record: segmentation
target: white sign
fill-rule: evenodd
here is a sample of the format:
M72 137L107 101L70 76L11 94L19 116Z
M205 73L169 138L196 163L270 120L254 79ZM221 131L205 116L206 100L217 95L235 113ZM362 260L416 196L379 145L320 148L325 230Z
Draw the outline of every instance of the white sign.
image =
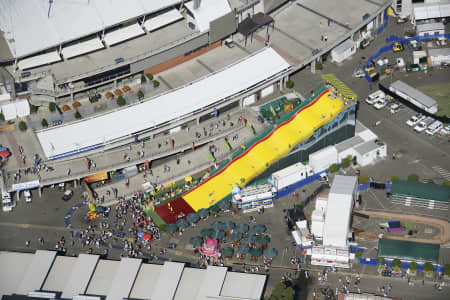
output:
M39 180L35 180L33 181L26 182L22 183L14 184L12 186L12 190L15 191L19 191L31 189L35 188L40 187L40 185Z

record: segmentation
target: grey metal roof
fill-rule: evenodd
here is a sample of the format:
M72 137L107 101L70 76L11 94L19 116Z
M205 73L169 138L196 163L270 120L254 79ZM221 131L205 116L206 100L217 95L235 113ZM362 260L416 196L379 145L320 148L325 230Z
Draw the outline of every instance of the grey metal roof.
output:
M364 142L364 141L359 135L355 135L355 136L338 144L335 145L335 146L339 153L340 152L349 149L358 145Z
M433 49L428 49L428 55L431 56L450 56L450 48L431 48Z
M18 289L18 294L27 294L28 292L37 290L41 289L53 263L56 255L56 251L37 250L30 264L29 265L24 277L22 279Z
M330 191L330 194L339 194L352 195L355 187L356 184L357 186L357 177L355 176L350 176L336 175L334 178Z
M214 266L208 266L202 283L200 287L197 295L195 299L200 300L204 300L208 296L219 296L221 291L224 280L227 272L226 268Z
M390 85L390 89L391 88L407 95L426 106L427 107L432 107L437 105L437 101L429 96L414 88L410 86L404 82L400 80L396 81Z
M235 297L241 299L252 299L256 300L260 298L263 292L264 287L266 279L266 275L231 272L227 272L220 295L224 297Z
M68 282L64 288L61 298L71 298L77 295L85 293L88 285L98 261L99 257L98 255L94 255L80 254L77 259L75 263L69 278Z
M125 298L128 298L137 275L142 261L141 259L129 258L122 258L118 269L112 282L111 287L107 295L106 300L121 300Z
M438 23L429 23L421 24L417 25L417 32L429 31L440 30L444 30L445 28L445 26L440 22L436 22Z
M355 151L362 155L370 152L382 146L380 145L379 145L374 141L376 140L371 140L355 147Z

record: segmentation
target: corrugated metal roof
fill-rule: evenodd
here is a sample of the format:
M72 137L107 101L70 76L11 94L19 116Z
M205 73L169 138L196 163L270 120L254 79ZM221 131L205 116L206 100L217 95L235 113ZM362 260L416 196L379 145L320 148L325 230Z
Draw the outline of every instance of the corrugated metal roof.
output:
M426 106L427 107L432 107L436 105L437 105L437 101L429 96L403 82L403 81L398 80L396 81L390 85L390 88L394 88L393 89L405 94Z
M438 263L439 255L440 245L436 244L422 243L415 242L394 240L388 239L380 239L378 245L378 257L390 258L392 259L397 258L401 260L422 261L436 263Z
M370 140L370 141L365 142L362 144L355 147L355 151L362 155L370 152L381 147L382 145L377 144L374 140Z
M409 196L421 199L424 199L424 201L432 200L439 201L450 202L450 187L448 186L433 184L419 182L415 182L400 180L394 180L392 186L391 193L394 195L400 195Z

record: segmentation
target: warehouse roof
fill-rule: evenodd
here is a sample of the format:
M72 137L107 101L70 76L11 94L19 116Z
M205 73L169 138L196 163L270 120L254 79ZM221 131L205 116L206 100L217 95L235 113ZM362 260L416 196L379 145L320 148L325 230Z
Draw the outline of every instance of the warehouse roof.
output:
M387 239L380 239L378 245L378 257L390 258L392 259L397 258L402 260L421 261L427 262L438 263L439 255L440 245L436 244L422 243L406 241L395 240Z
M418 24L417 27L417 32L430 31L440 30L444 30L445 28L445 26L440 22L435 22L437 23L432 23Z
M336 175L333 182L330 190L330 194L339 194L352 195L357 184L357 177L355 176L350 176Z
M414 182L402 180L394 180L392 186L391 193L394 195L404 195L426 200L432 200L439 201L450 202L450 187L448 186L433 184L418 182Z

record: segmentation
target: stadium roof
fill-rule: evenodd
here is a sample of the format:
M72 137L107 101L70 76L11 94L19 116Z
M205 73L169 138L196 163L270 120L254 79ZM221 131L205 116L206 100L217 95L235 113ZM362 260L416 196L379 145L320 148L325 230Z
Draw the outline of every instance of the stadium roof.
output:
M153 13L181 2L180 0L126 0L101 0L89 1L85 0L53 1L50 8L49 0L1 0L0 5L0 30L5 31L5 36L12 54L16 58L33 54L67 42L72 41L135 18L141 16Z
M394 180L392 186L391 193L394 195L401 195L408 196L416 198L415 200L423 199L424 201L433 200L437 201L450 202L450 187L448 186L427 183L407 181L403 180Z
M271 48L266 48L261 51L219 71L181 88L167 92L148 101L130 106L119 110L66 125L38 132L37 136L46 156L54 159L78 153L99 145L130 136L135 133L158 126L173 120L177 120L243 91L289 68L289 64Z
M22 279L17 291L20 294L26 294L31 291L40 290L49 272L54 260L56 255L56 251L37 250L33 258L28 267L27 271Z
M401 260L420 261L427 262L438 263L439 255L440 245L436 244L422 243L406 241L395 240L387 239L380 239L378 245L378 257L381 257L393 259L397 258Z
M95 268L99 259L99 255L94 255L80 254L74 265L68 281L63 290L61 297L64 298L71 298L80 294L84 294L86 290ZM57 252L49 252L55 254Z
M202 0L199 8L194 9L194 1L188 2L184 5L191 11L195 18L198 29L202 32L209 30L210 22L227 14L231 12L230 6L227 0Z

